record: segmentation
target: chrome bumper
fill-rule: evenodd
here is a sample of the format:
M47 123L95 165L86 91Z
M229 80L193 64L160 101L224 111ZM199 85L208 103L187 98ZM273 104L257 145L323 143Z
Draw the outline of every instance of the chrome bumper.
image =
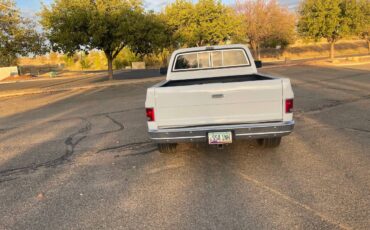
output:
M190 142L207 142L208 132L227 131L232 131L233 135L233 139L253 139L264 138L279 137L289 135L292 131L294 127L295 121L289 121L287 122L261 123L253 124L227 125L202 126L198 127L176 128L163 129L152 131L150 129L149 134L150 138L155 142L160 143L167 143Z

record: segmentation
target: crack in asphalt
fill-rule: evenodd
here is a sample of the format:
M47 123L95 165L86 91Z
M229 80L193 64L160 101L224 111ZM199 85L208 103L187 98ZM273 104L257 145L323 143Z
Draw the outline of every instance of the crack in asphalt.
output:
M356 131L361 132L370 133L370 130L355 128L344 128L351 131Z
M86 138L91 137L87 134L92 130L92 123L86 118L78 117L81 121L85 122L85 126L78 130L77 132L73 133L66 138L64 142L66 149L65 153L61 156L55 159L45 162L37 164L32 163L32 164L23 167L19 167L0 171L0 183L17 179L19 177L13 177L15 176L30 173L28 172L35 171L42 167L48 168L60 165L70 160L71 157L74 153L75 147L82 141ZM157 150L157 146L153 146L152 142L139 142L116 146L109 147L98 150L96 153L106 152L106 151L119 149L123 152L129 150L134 150L135 152L128 154L124 154L123 156L145 155L153 152ZM98 115L99 116L103 115L107 118L119 128L111 130L104 132L98 133L91 136L99 135L105 135L111 133L119 132L125 129L124 125L109 115L110 113L103 113ZM50 122L64 121L68 119L62 119L64 120L54 120ZM123 111L116 111L113 113L119 113ZM97 116L97 115L93 115L88 117L93 117ZM80 136L75 141L75 138L80 135ZM68 118L71 119L78 119L76 118Z
M0 129L0 134L3 133L5 133L11 130L16 129L12 127L8 128L4 128Z
M25 174L29 173L30 171L34 171L42 167L52 167L60 165L69 160L69 158L73 155L75 147L83 140L87 137L88 132L91 130L92 124L88 120L84 118L79 118L86 123L84 127L80 128L77 132L73 133L66 138L64 142L66 149L65 153L61 156L55 159L41 163L37 164L33 163L27 166L14 168L1 171L0 172L0 178L6 178L0 180L0 183L9 180L7 177L16 175ZM74 138L79 135L83 135L82 136L78 138L74 141Z
M18 177L11 177L13 178L0 179L0 184L4 182L7 182L12 181L18 179Z
M370 95L366 95L355 99L348 100L336 101L336 100L329 104L325 104L317 108L312 109L304 111L305 110L295 111L298 114L296 115L307 114L314 114L319 113L325 110L333 108L339 106L347 104L349 104L361 101L370 99Z
M139 107L130 109L114 111L109 112L92 114L84 117L87 118L85 119L89 118L109 115L122 113L129 112L137 110L143 110L144 112L144 108L142 107ZM77 117L71 117L60 119L49 120L47 121L41 122L38 124L53 123L77 119L81 119L81 117ZM9 131L14 129L21 128L28 126L28 124L23 125L11 127L3 128L0 129L0 133L5 133ZM108 119L112 120L109 116ZM120 125L113 121L115 123L120 126Z
M113 133L122 131L123 129L124 131L124 125L113 118L109 115L108 114L104 116L106 117L120 128L117 129L108 131L104 132L102 132L94 135L101 135Z
M132 150L136 151L134 150L140 149L141 151L128 154L124 154L123 156L128 156L143 155L151 153L157 150L158 149L156 145L152 145L154 144L150 141L145 141L147 142L142 142L132 143L121 145L109 147L96 151L96 154L109 151L116 150L120 149L121 151ZM145 148L149 147L148 148L148 149Z
M124 125L113 118L108 114L106 115L104 115L114 123L119 126L118 132L119 131L120 131L124 129Z
M86 118L91 118L95 117L104 116L115 114L123 113L128 112L139 110L145 110L144 107L135 107L137 108L133 108L122 110L113 111L101 113L92 114L87 116L84 117ZM79 117L70 117L68 118L60 119L48 121L46 122L52 122L65 121L78 118Z

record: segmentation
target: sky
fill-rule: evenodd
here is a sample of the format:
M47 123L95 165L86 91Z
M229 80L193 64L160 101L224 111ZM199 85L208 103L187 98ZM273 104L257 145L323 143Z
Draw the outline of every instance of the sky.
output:
M48 4L53 1L51 0L16 0L17 5L22 11L26 16L31 17L35 15L35 13L39 11L41 6L41 2L43 2L47 4ZM145 0L145 8L158 11L162 9L165 5L173 1L174 0ZM290 8L293 8L298 4L299 0L279 0L280 4L284 6L286 6ZM235 0L222 0L223 3L227 4L231 4L235 3Z

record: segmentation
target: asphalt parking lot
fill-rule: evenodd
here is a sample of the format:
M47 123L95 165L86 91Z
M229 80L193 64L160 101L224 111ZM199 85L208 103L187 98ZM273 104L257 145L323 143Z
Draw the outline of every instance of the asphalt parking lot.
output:
M350 67L319 67L296 65L261 70L266 73L289 77L292 81L295 94L295 119L297 123L294 133L284 138L280 147L276 149L262 149L253 141L241 141L220 150L203 144L181 144L177 154L161 154L147 136L144 110L145 90L154 83L143 83L105 87L93 89L21 96L0 99L0 229L370 229L370 65Z
M6 83L0 83L0 93L8 91L12 92L13 91L25 90L34 89L39 89L50 90L68 87L77 87L89 84L108 82L109 80L106 71L90 71L95 73L95 76L90 77L82 76L77 76L60 78L48 79L43 79L41 80L37 79L30 81L25 81ZM147 70L134 70L130 71L126 70L115 71L113 79L119 81L138 79L158 78L163 77L157 73L160 72L156 69L149 69Z

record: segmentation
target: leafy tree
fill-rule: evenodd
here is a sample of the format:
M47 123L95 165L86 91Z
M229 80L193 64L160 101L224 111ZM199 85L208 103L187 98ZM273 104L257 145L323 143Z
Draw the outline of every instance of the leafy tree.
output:
M260 59L260 47L275 47L278 45L285 47L294 41L295 35L295 16L286 8L281 7L276 0L238 0L236 4L236 10L241 17L242 17L244 30L244 36L247 37L257 59Z
M72 54L77 51L88 51L95 49L102 50L105 54L108 64L108 75L111 80L113 77L113 61L124 47L129 47L137 53L147 52L151 52L161 45L162 40L154 35L161 34L160 31L163 27L158 25L159 21L155 19L152 13L145 13L142 6L142 1L138 0L58 0L49 7L44 6L41 15L42 19L41 23L47 32L48 37L52 44L54 50Z
M231 8L225 6L218 0L199 0L195 5L189 0L176 0L175 2L167 6L162 14L162 17L167 24L171 33L173 34L172 41L176 46L196 46L213 45L227 42L235 35L238 29L239 22L234 12Z
M36 28L35 30L36 25L29 20L25 19L20 15L20 11L16 8L14 0L0 0L0 66L7 66L16 64L17 57L23 55L36 55L45 53L44 39L42 34L37 32Z
M360 4L361 13L361 17L360 21L361 21L360 25L358 28L358 33L362 39L363 38L367 43L368 49L369 54L370 52L370 2L367 0L361 0L359 4Z
M355 32L360 25L361 11L358 2L353 0L334 0L330 1L324 0L306 0L301 3L299 10L298 32L304 37L316 40L323 38L327 40L330 45L330 58L334 58L335 46L336 42L345 36Z
M139 42L135 46L131 46L130 49L132 51L141 58L145 55L153 53L158 53L162 51L166 47L170 46L171 42L171 32L166 25L163 19L156 14L152 12L148 12L148 13L141 15L138 20L141 22L137 24L135 29L136 33L136 38Z

